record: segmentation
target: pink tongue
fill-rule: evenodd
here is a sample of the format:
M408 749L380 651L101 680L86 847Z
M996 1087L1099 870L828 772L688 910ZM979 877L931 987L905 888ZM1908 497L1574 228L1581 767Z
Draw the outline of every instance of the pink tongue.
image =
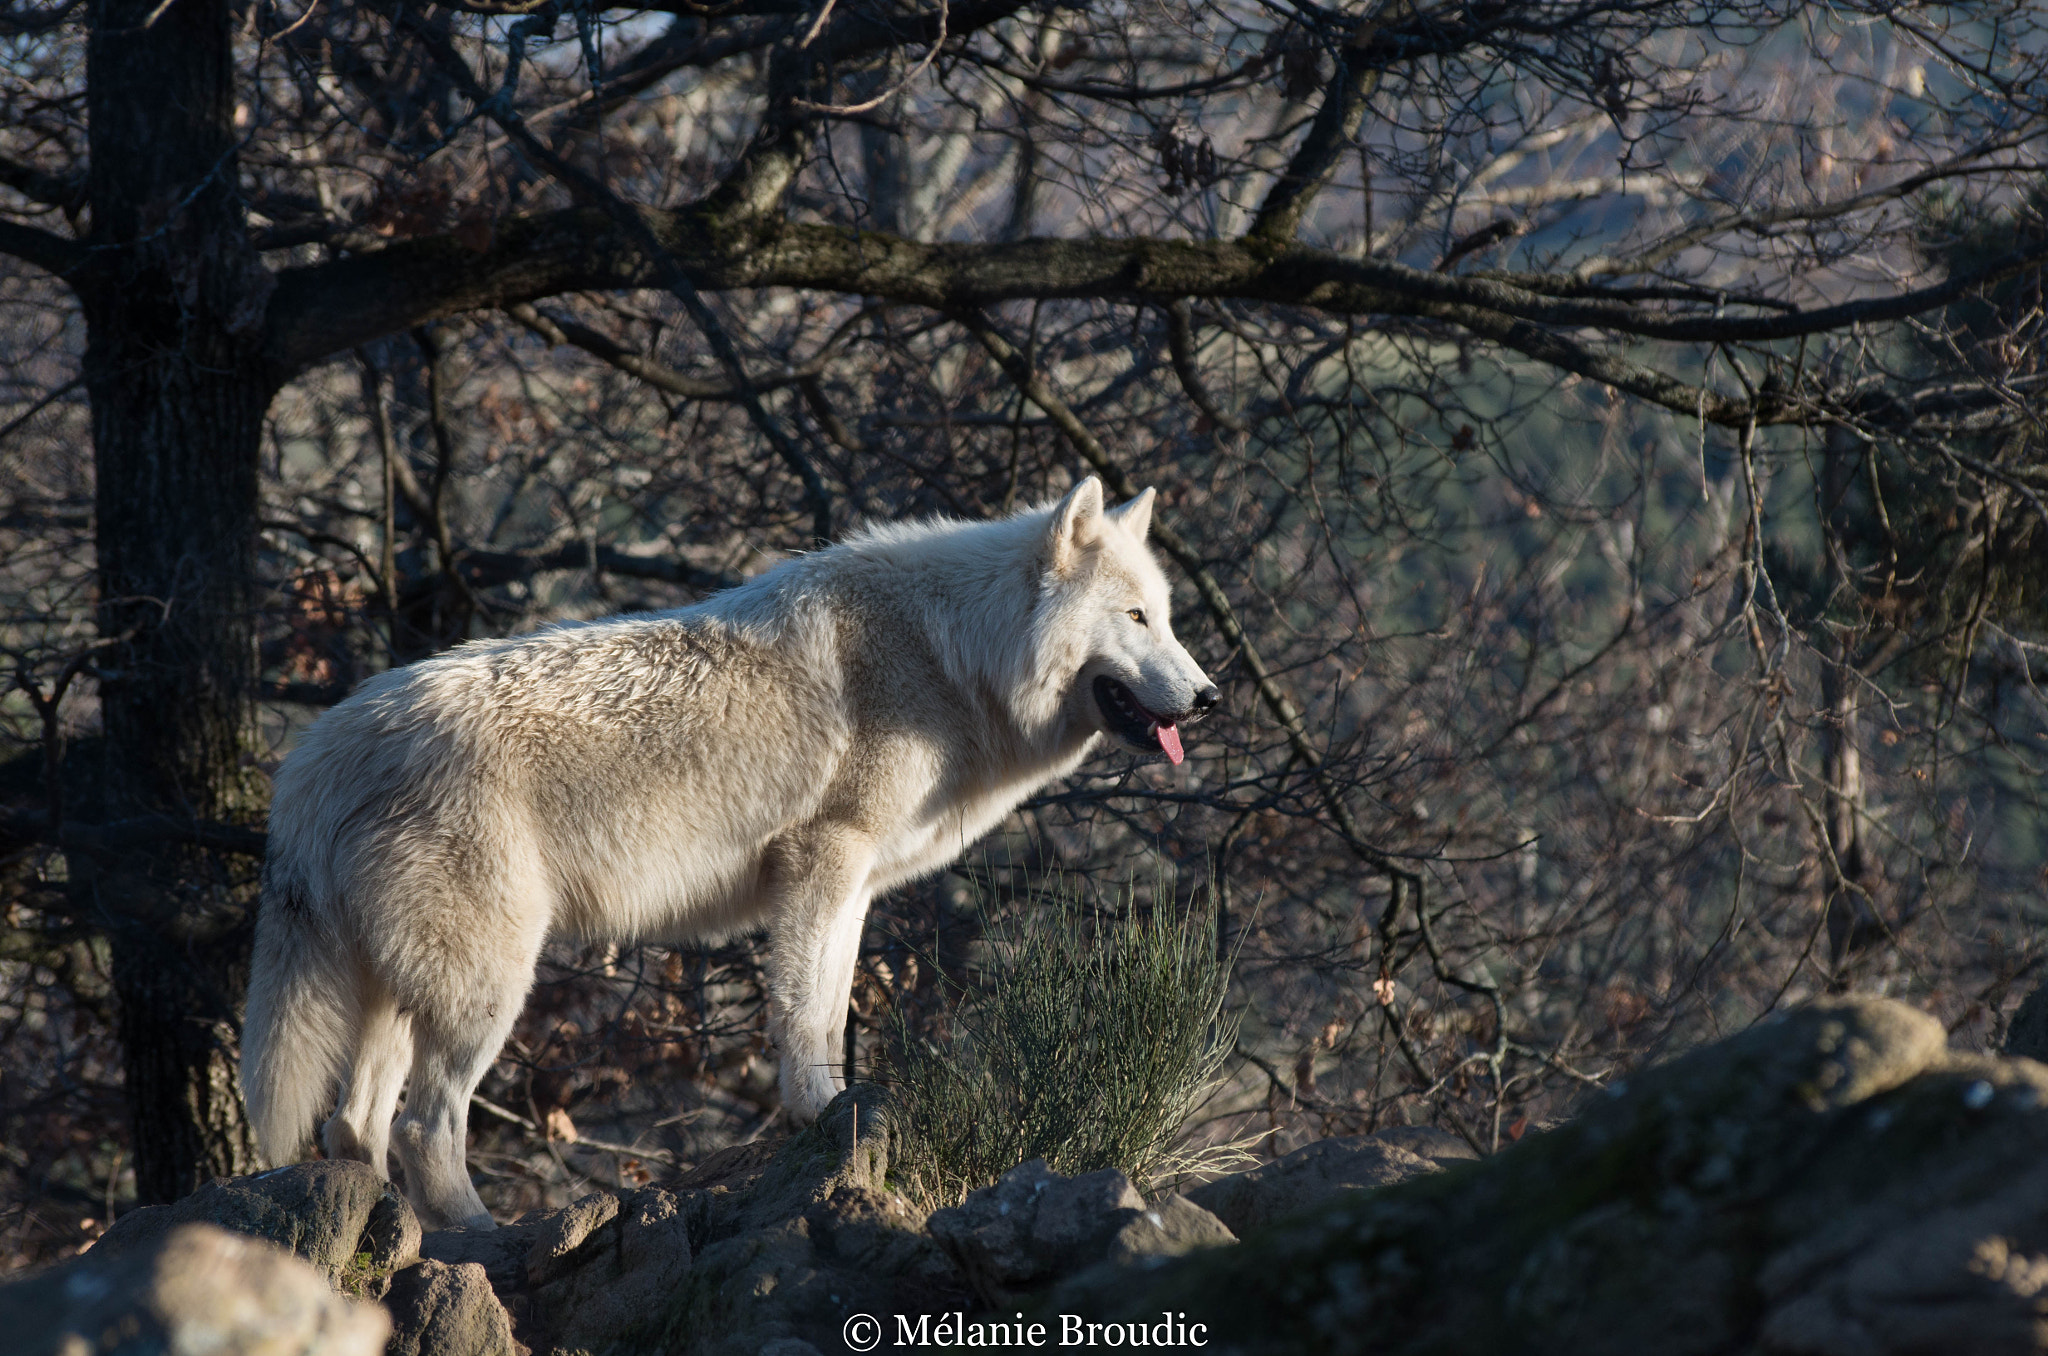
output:
M1157 735L1161 747L1168 755L1172 764L1177 766L1184 761L1184 753L1176 726L1171 723L1160 722L1157 727Z

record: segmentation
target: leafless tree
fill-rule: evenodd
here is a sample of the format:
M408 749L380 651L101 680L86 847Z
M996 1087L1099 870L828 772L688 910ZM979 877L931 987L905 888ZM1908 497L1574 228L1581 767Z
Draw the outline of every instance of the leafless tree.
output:
M156 1200L250 1161L230 1071L266 772L294 730L363 675L461 641L576 614L682 603L870 516L1000 513L1094 471L1121 494L1155 482L1190 637L1230 700L1180 773L1106 760L1026 808L981 863L885 904L871 935L859 1029L892 1002L937 1012L972 950L968 888L1051 869L1116 876L1146 853L1202 881L1248 1005L1241 1076L1216 1106L1213 1133L1294 1135L1432 1117L1491 1147L1634 1061L1830 987L1909 992L1983 1040L2037 960L2042 537L2040 199L2047 53L2036 8L1513 0L1476 4L1029 7L997 0L744 0L716 6L61 0L0 10L1 577L17 758L4 788L6 1100L26 1253L123 1193ZM583 1173L696 1155L770 1117L745 948L715 953L565 955L488 1089L508 1205ZM600 1109L675 1121L667 1141L563 1132ZM132 1130L104 1121L118 1081Z

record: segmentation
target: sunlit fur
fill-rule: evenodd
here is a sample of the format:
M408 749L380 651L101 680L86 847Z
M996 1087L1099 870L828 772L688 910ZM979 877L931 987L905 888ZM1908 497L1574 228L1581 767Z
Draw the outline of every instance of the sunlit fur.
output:
M1184 714L1209 682L1169 629L1167 583L1145 546L1152 492L1108 513L1092 477L1056 504L986 524L937 520L872 528L689 609L556 627L533 635L471 644L369 681L307 731L277 777L245 1035L244 1086L264 1154L275 1163L299 1156L318 1117L341 1099L323 1131L327 1152L383 1167L390 1144L427 1226L491 1223L465 1170L468 1100L514 1023L549 937L626 941L713 939L762 925L771 933L767 980L785 1104L799 1120L814 1116L840 1087L835 1070L862 923L873 894L947 864L1038 787L1074 768L1102 735L1092 678L1114 675L1153 713Z

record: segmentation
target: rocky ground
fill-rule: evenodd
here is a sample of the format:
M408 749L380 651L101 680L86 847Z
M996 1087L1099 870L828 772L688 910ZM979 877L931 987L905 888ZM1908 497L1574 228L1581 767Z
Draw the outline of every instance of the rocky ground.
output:
M319 1162L217 1183L173 1205L132 1212L79 1259L0 1288L0 1347L37 1355L305 1356L718 1353L794 1356L913 1345L1163 1345L1252 1352L1810 1353L1814 1356L1939 1352L2048 1354L2048 1066L1951 1053L1935 1020L1897 1003L1861 1000L1805 1008L1615 1086L1574 1120L1482 1161L1453 1138L1417 1129L1320 1142L1258 1169L1148 1202L1114 1170L1064 1179L1033 1161L955 1207L925 1216L888 1187L896 1127L880 1088L852 1089L816 1124L771 1152L742 1145L666 1186L600 1195L490 1231L422 1234L401 1197L361 1164Z

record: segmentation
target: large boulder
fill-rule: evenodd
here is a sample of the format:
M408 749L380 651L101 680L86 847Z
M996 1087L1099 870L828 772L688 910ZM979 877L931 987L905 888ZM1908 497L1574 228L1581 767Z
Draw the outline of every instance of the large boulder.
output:
M774 1349L799 1356L806 1345L822 1352L844 1350L843 1327L852 1317L960 1308L969 1301L952 1264L923 1228L924 1216L888 1188L888 1174L901 1129L885 1089L873 1084L853 1087L835 1099L814 1123L783 1146L748 1190L708 1210L690 1274L667 1312L659 1349L665 1352L741 1356Z
M1043 1159L1034 1159L1008 1172L993 1185L970 1194L961 1205L932 1213L926 1227L949 1253L983 1302L997 1310L1020 1303L1032 1293L1061 1277L1103 1261L1129 1262L1146 1256L1164 1256L1235 1241L1229 1228L1197 1203L1176 1195L1151 1208L1121 1171L1106 1169L1068 1178L1051 1171Z
M1672 1356L1970 1353L1987 1356L2048 1354L2048 1069L2036 1063L1949 1054L1940 1022L1892 1001L1834 1001L1806 1008L1611 1087L1575 1120L1468 1167L1333 1201L1259 1231L1228 1254L1194 1254L1142 1277L1104 1270L1079 1278L1046 1303L1106 1322L1201 1322L1210 1351L1446 1352L1668 1353Z
M1378 1136L1362 1135L1317 1141L1262 1167L1226 1176L1186 1192L1188 1199L1209 1211L1239 1237L1274 1220L1324 1202L1341 1192L1390 1186L1439 1169L1438 1163Z
M93 1253L110 1257L156 1244L179 1224L202 1223L275 1243L294 1252L317 1268L332 1285L360 1294L378 1294L390 1273L418 1259L421 1231L415 1215L398 1189L367 1165L347 1159L299 1164L250 1176L220 1179L173 1203L136 1210L120 1218L94 1246Z
M0 1347L19 1356L359 1356L382 1356L391 1324L379 1306L336 1294L320 1272L282 1247L203 1224L179 1224L113 1252L96 1247L80 1258L0 1287Z

